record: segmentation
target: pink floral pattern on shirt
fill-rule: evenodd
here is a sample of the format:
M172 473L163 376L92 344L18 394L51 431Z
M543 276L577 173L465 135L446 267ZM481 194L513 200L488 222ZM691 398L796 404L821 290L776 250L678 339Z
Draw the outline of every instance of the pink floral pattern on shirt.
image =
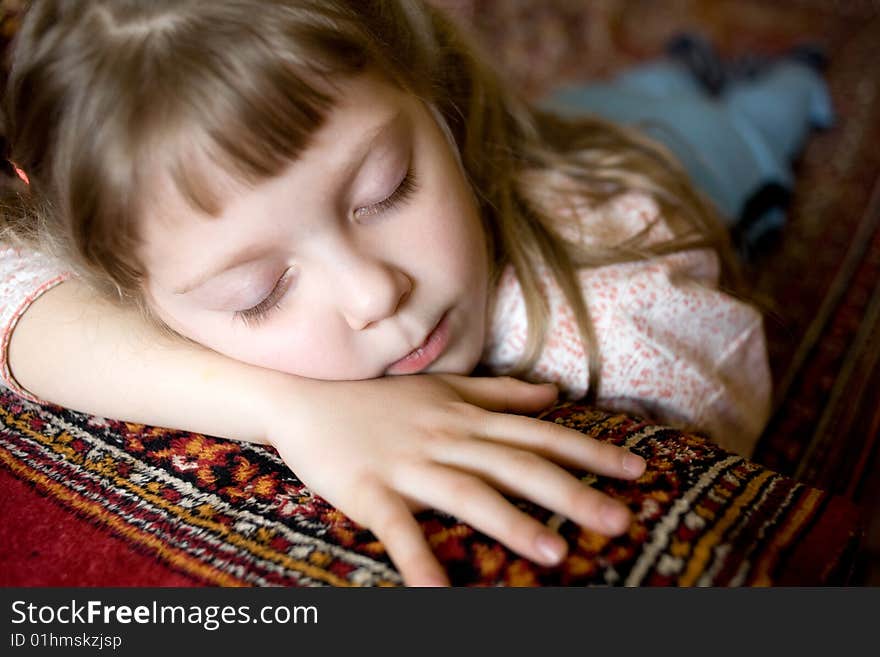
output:
M583 294L593 321L601 363L597 399L600 406L644 415L673 426L703 431L727 449L749 455L769 416L771 389L762 318L755 308L716 290L719 273L718 257L710 250L692 250L639 261L582 269L578 273ZM544 271L540 287L550 309L550 326L541 356L525 377L530 380L555 382L570 399L583 397L589 386L587 358L572 311L552 277ZM659 217L657 205L648 197L634 193L621 196L601 208L580 208L578 220L563 231L568 239L580 239L586 244L620 242L655 223L648 233L650 239L664 239L671 231ZM493 301L483 363L498 375L509 371L524 351L527 324L522 290L511 266L504 270Z

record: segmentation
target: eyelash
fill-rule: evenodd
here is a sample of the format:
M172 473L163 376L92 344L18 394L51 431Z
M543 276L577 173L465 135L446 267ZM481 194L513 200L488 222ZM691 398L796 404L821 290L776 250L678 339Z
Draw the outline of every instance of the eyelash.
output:
M417 186L414 169L410 168L394 192L385 199L366 207L356 211L357 217L370 216L389 211L410 198L417 189Z
M275 310L279 308L281 300L289 286L292 270L288 269L280 278L271 292L261 301L251 308L235 312L234 317L241 320L246 326L255 326L264 320ZM390 211L411 198L418 188L414 170L410 168L396 189L386 198L376 203L356 211L360 212L359 217L375 215Z

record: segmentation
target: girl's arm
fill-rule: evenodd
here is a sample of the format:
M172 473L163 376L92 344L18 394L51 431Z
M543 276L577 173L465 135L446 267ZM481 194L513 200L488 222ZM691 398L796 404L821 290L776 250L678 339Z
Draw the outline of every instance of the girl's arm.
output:
M277 373L224 358L205 348L168 337L148 326L135 311L122 309L100 298L79 281L72 278L44 293L24 312L12 334L9 349L9 367L16 382L35 397L68 408L96 415L260 443L268 442L253 419L255 410L251 390L272 378L289 379Z
M642 473L645 461L623 449L588 438L576 431L515 413L534 413L554 401L556 389L505 378L474 378L451 375L421 375L348 382L314 381L244 364L201 347L162 336L136 314L103 301L74 278L58 285L35 300L18 322L11 339L9 356L12 373L20 385L39 398L95 415L272 445L298 477L318 494L376 534L408 584L442 584L447 581L412 512L431 507L454 515L532 560L552 566L565 555L564 539L508 501L503 494L529 499L580 524L611 536L625 531L630 519L626 506L585 485L560 466L582 467L607 476L634 478Z

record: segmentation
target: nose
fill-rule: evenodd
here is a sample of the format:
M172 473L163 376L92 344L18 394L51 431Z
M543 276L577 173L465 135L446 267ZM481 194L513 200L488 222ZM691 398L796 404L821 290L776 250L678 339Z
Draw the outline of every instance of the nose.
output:
M378 258L362 254L351 254L338 272L337 289L339 308L346 321L353 330L362 330L375 323L394 315L411 293L413 285L409 276L398 268Z

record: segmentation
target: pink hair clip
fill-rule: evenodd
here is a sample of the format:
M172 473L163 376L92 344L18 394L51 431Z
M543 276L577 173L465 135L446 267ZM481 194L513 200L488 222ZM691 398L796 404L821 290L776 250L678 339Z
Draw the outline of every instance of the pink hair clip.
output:
M11 163L14 170L17 175L24 183L28 185L30 184L29 179L26 173L19 167L15 163Z

